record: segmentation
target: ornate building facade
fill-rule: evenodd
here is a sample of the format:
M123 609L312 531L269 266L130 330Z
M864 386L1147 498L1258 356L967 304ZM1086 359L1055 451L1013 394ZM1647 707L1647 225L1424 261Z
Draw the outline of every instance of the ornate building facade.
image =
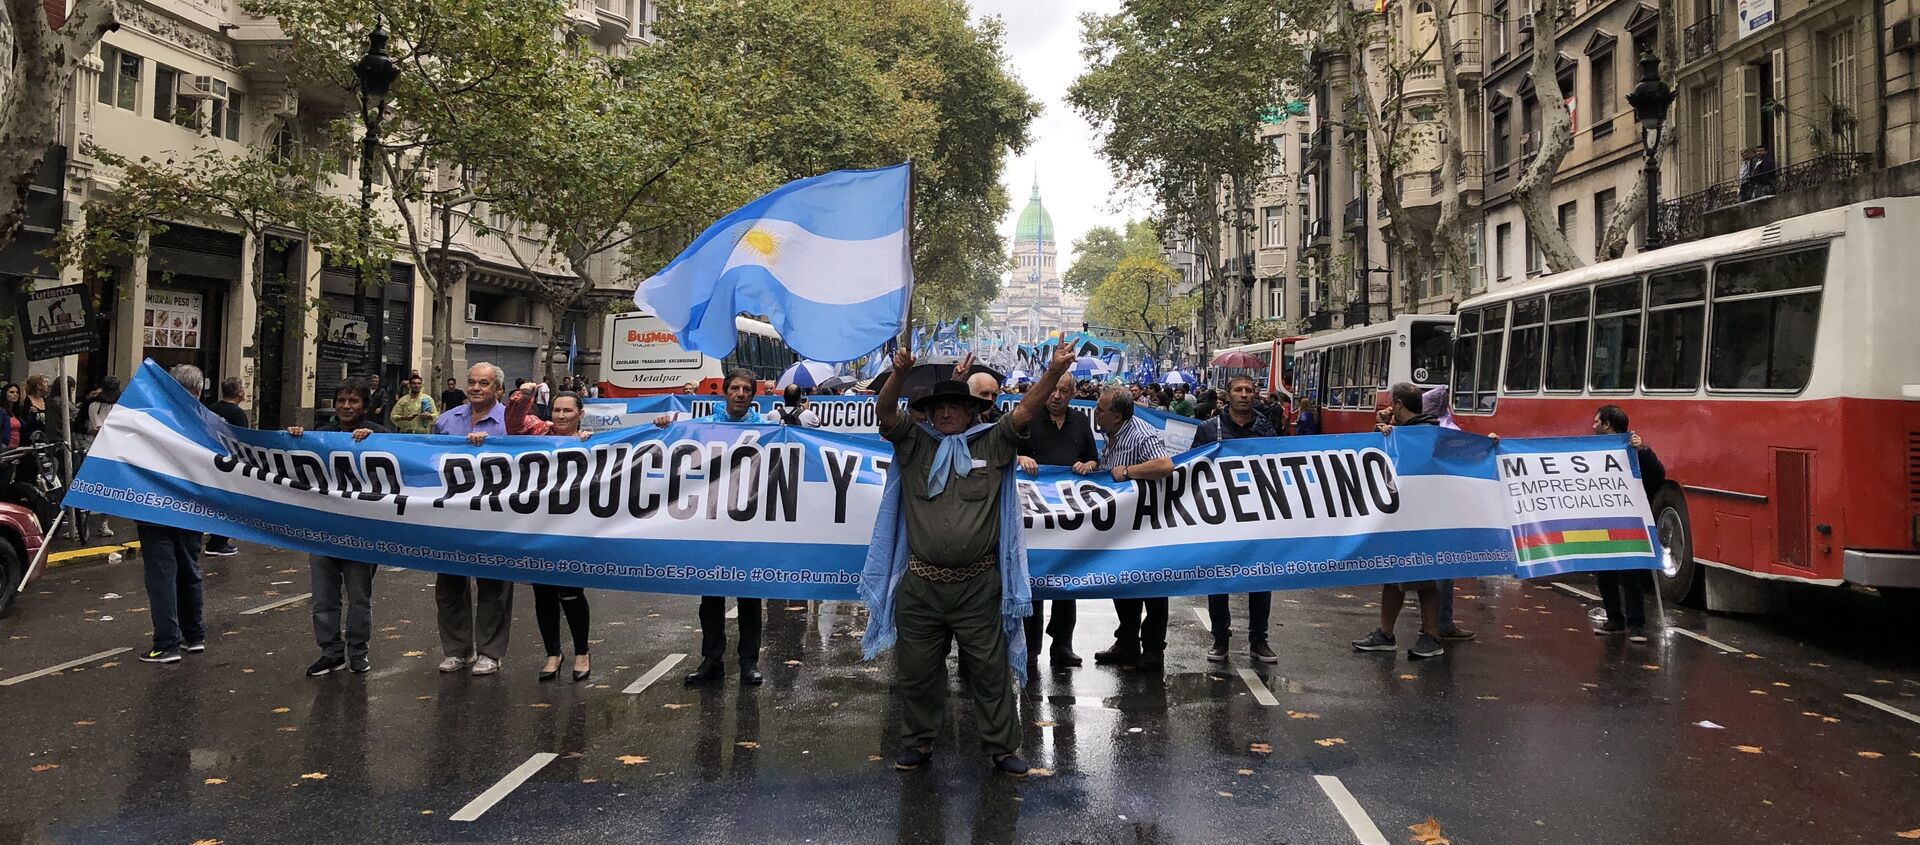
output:
M1078 331L1084 316L1085 300L1064 291L1057 263L1056 231L1050 215L1043 206L1036 176L1029 202L1018 218L1012 245L1013 268L1002 286L1000 297L987 308L988 325L993 334L1010 345L1035 342L1055 331Z

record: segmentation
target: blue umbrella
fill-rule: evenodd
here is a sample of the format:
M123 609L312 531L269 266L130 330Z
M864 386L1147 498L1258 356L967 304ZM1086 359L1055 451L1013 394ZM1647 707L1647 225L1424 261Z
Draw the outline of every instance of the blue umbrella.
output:
M1021 370L1013 370L1007 379L1009 384L1026 384L1034 382L1031 376L1027 371Z
M795 363L781 374L776 383L776 389L783 389L791 384L806 388L817 386L835 375L835 367L831 364L803 360Z
M1167 386L1175 386L1179 385L1192 386L1194 382L1191 378L1184 373L1177 371L1170 371L1160 379L1160 384Z
M1068 371L1078 379L1096 378L1108 375L1111 371L1106 363L1096 358L1083 356L1077 359Z

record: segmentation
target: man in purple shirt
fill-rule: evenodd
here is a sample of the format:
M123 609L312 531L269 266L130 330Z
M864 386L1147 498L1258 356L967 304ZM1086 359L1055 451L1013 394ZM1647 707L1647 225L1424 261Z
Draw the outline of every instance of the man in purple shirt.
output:
M470 664L473 676L497 673L509 638L513 586L512 582L439 573L434 584L444 659L437 668L444 673L456 672ZM495 364L480 362L469 368L465 403L442 412L431 427L434 434L465 436L471 444L478 445L490 436L506 436L505 407L500 401L505 375Z

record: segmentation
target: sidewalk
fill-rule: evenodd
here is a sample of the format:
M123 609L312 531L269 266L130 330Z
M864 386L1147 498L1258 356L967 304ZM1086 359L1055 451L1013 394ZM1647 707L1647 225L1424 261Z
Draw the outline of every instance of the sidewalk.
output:
M109 518L109 524L114 533L114 537L100 537L91 531L85 541L65 539L66 528L63 524L58 534L50 540L51 550L48 555L45 566L49 570L86 563L105 561L113 554L127 555L139 548L133 523L127 519Z

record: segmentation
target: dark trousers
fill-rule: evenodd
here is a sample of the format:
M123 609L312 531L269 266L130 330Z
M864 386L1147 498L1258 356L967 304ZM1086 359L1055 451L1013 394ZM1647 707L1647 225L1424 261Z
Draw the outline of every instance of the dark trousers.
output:
M699 616L702 633L702 660L719 662L724 659L726 648L725 615L726 598L718 596L703 596L699 608ZM763 609L763 600L755 598L737 598L739 639L737 654L740 663L757 665L761 644Z
M1077 609L1074 600L1053 600L1053 619L1050 624L1045 621L1045 601L1036 599L1032 603L1032 614L1024 621L1028 660L1036 660L1040 653L1043 632L1053 638L1053 648L1060 651L1071 652L1073 632L1077 619Z
M1439 626L1442 631L1450 631L1456 627L1454 620L1454 579L1438 579Z
M510 632L513 583L499 580L439 574L435 582L435 594L443 653L447 657L471 658L476 651L497 661L504 656Z
M212 549L221 549L231 544L231 538L221 535L208 535L205 544L205 548Z
M905 745L931 744L940 732L948 693L947 656L954 642L958 642L964 683L971 697L983 750L995 756L1017 752L1022 738L1007 652L1008 642L1001 624L999 571L991 568L960 583L935 583L910 572L902 577L896 595L895 620L898 632L895 661L902 712L902 737Z
M1115 636L1119 650L1149 653L1160 653L1165 651L1169 610L1169 601L1165 597L1142 599L1115 599L1114 604L1119 617L1119 623L1115 631Z
M1268 638L1272 599L1271 591L1248 593L1249 614L1247 635L1250 643L1265 642ZM1215 594L1208 597L1208 605L1211 631L1216 641L1225 642L1231 639L1229 594Z
M203 615L203 587L199 561L202 549L202 533L137 522L136 531L139 542L153 632L153 649L164 651L204 641L206 637Z
M372 629L371 597L374 576L378 569L378 565L344 560L328 556L310 555L312 616L316 643L324 656L336 659L367 655ZM344 632L342 613L344 599Z
M553 657L560 657L559 623L563 610L570 630L575 656L588 654L589 606L582 588L533 584L532 588L536 604L536 617L547 655Z
M1616 625L1623 624L1629 627L1645 626L1644 598L1640 571L1603 571L1595 574L1608 622Z

